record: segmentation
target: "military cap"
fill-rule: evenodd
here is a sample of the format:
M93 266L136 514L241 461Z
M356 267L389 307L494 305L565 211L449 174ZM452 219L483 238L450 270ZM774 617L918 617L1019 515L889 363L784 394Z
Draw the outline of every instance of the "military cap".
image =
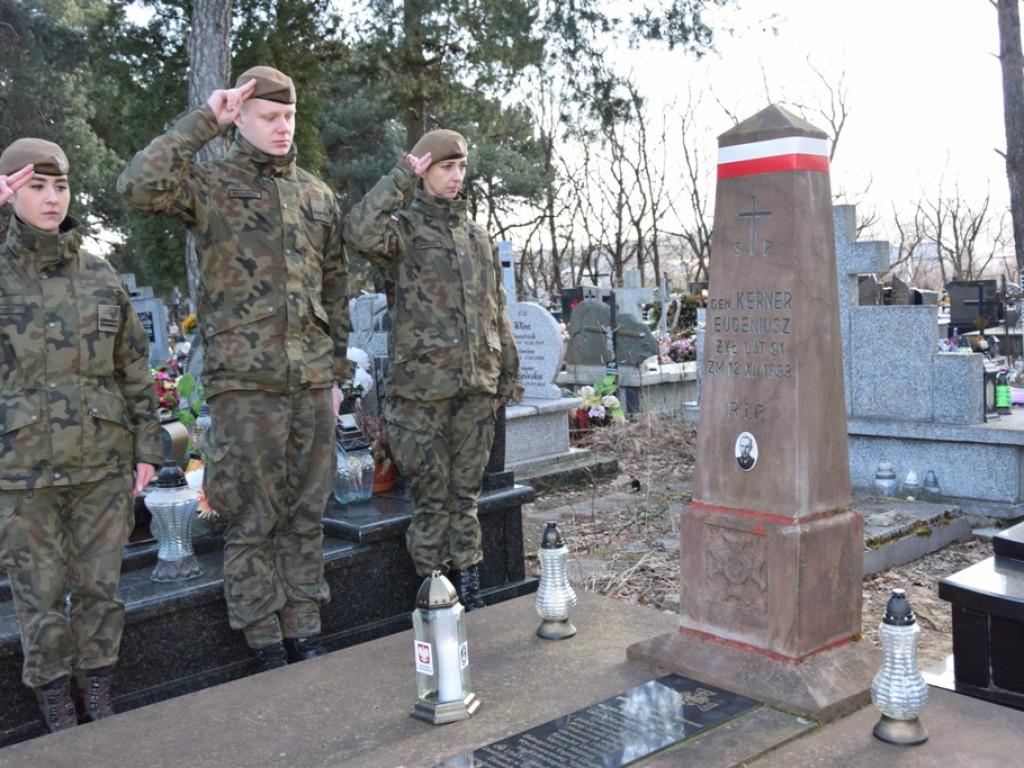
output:
M439 129L424 134L417 142L410 153L416 157L421 157L430 151L432 158L432 164L454 158L466 157L468 153L468 145L466 139L460 134L454 131L445 129Z
M293 82L290 77L271 67L265 66L255 66L242 73L236 81L235 87L239 88L255 78L256 84L252 97L288 104L293 104L296 100L296 94Z
M69 170L69 163L66 155L59 145L52 142L36 138L22 138L15 141L6 148L0 156L0 174L9 175L19 170L29 164L33 164L35 173L46 175L59 176L67 174Z

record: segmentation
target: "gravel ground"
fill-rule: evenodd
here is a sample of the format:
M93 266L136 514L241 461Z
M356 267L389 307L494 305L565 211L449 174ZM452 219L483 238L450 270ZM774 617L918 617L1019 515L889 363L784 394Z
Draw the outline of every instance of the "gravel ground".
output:
M695 426L680 419L661 416L599 429L583 439L597 454L619 458L620 476L590 486L545 494L524 508L524 536L528 572L539 573L536 553L546 521L555 520L570 552L569 573L575 587L659 610L678 611L679 569L678 520L688 500L696 441ZM863 581L862 631L865 638L877 645L877 630L893 588L905 588L921 629L918 664L924 670L952 654L951 605L937 596L939 580L991 555L991 544L977 539L962 543L956 543L914 561L874 574Z

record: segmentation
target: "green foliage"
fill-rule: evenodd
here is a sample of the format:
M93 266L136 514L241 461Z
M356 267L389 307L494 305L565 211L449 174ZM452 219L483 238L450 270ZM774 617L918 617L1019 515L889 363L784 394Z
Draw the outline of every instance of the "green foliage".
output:
M179 407L174 412L174 416L186 427L192 427L200 413L201 408L205 400L203 389L191 373L184 373L176 379L176 388L179 399Z

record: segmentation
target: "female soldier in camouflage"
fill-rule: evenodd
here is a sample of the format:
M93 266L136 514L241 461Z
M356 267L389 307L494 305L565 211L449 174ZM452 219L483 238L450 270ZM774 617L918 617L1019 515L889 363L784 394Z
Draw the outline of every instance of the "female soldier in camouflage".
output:
M0 255L0 379L4 384L0 399L0 562L7 571L21 628L24 684L34 689L47 729L55 731L111 715L110 689L124 624L124 605L117 592L123 551L133 523L134 496L150 481L162 455L147 337L120 277L108 262L79 251L83 228L67 213L70 201L67 157L58 145L38 139L18 139L0 155L0 204L11 201L14 213ZM65 615L65 590L70 589L70 622Z
M387 412L388 442L400 470L409 480L413 519L405 537L418 575L426 576L436 569L449 574L467 611L482 607L478 567L484 555L476 504L494 435L495 410L503 403L520 397L518 356L506 310L501 265L496 246L485 230L467 218L467 199L459 194L467 168L466 138L449 129L426 133L402 162L380 180L347 217L345 242L379 267L385 279L392 322ZM406 208L406 195L414 193L413 203Z

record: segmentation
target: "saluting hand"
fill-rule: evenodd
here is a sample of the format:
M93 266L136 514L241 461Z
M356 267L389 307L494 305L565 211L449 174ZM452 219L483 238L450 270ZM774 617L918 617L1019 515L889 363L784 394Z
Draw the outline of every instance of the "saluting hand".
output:
M30 163L19 170L7 176L0 173L0 205L5 204L13 195L13 193L26 183L33 176L34 166Z
M217 90L212 93L206 102L213 111L219 125L229 125L241 111L242 106L251 96L256 86L256 79L251 80L238 88Z
M426 171L431 167L431 153L427 152L423 156L418 158L411 154L406 154L405 158L415 172L422 177Z

